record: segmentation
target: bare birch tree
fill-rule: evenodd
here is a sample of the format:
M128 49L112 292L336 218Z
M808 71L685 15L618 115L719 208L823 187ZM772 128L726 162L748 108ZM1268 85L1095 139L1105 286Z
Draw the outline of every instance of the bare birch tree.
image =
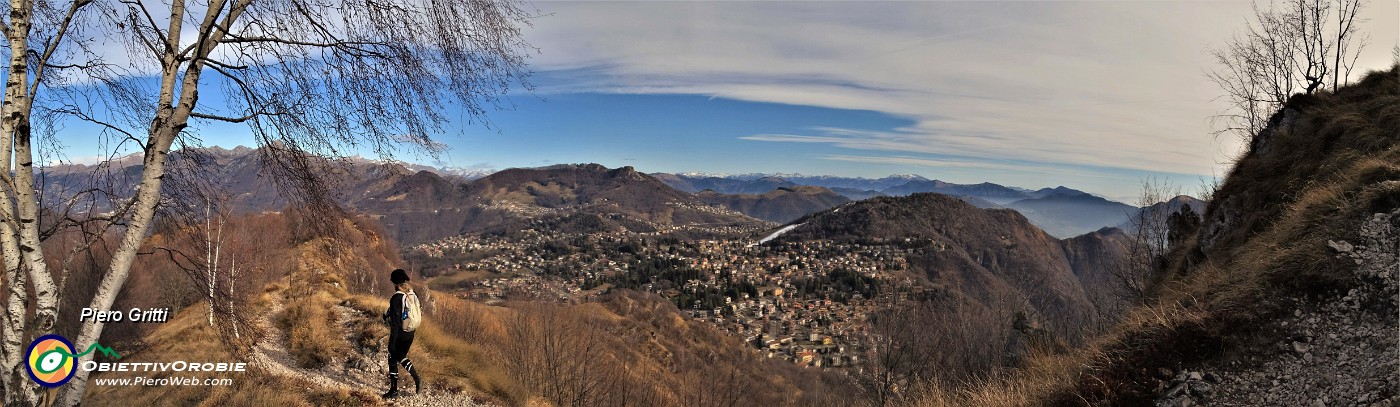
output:
M22 366L26 340L54 330L58 310L58 287L48 269L41 243L40 199L35 182L35 121L31 117L38 91L50 76L49 70L64 68L63 57L70 53L63 45L70 36L83 36L81 13L91 2L84 0L77 0L64 7L52 2L12 1L0 7L3 15L0 27L6 35L9 69L6 73L4 102L0 110L0 249L5 267L6 303L0 350L6 405L34 405L40 402L39 386L29 382Z
M111 207L100 215L101 230L86 235L118 234L112 255L88 307L111 308L164 200L162 187L172 146L199 144L191 130L210 122L246 123L261 147L264 170L302 203L331 206L332 193L308 155L341 156L364 148L386 156L403 147L436 153L441 146L430 138L441 131L456 110L469 120L482 120L512 86L528 86L525 62L531 48L520 35L535 16L513 0L412 1L218 0L153 2L137 0L11 0L1 14L10 64L0 122L0 242L4 250L5 317L0 355L7 405L38 405L39 389L25 377L21 363L24 342L54 329L60 293L41 246L41 199L36 190L34 116L84 121L100 128L105 139L93 141L109 146L113 155L125 148L139 148L142 172L130 187L103 191ZM83 394L88 373L80 369L63 391L62 404L76 404ZM104 324L84 324L74 343L82 346L98 341ZM125 53L102 49L104 37L124 41ZM213 104L199 96L216 94Z

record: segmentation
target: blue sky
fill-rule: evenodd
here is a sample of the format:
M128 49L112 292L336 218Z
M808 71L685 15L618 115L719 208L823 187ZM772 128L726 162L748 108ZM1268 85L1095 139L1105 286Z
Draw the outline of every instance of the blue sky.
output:
M514 109L490 113L491 128L458 123L438 139L451 148L437 160L405 153L399 159L459 167L507 168L593 161L611 167L631 165L645 172L774 172L873 177L906 172L958 183L990 182L1031 188L1065 185L1117 199L1130 199L1146 175L1170 179L1191 194L1202 181L1225 171L1224 163L1240 149L1237 140L1212 137L1209 117L1223 109L1203 72L1213 66L1208 51L1242 29L1251 10L1248 1L1070 2L570 2L533 2L543 14L525 34L540 51L532 58L534 93L513 92ZM1375 69L1389 66L1397 29L1396 1L1370 1L1364 29L1372 41L1358 65ZM201 128L204 145L230 146L251 142L236 125ZM68 159L79 161L92 154L69 141Z

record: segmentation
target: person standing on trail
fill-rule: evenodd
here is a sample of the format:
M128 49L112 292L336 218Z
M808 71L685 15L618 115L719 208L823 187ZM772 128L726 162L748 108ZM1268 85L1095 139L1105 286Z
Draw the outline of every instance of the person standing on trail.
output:
M397 388L398 380L398 366L402 365L414 380L415 394L421 393L422 379L407 356L414 337L414 332L422 321L421 311L417 297L408 283L410 279L404 269L394 269L390 277L396 291L390 299L388 308L383 317L389 328L388 346L389 364L389 391L382 395L385 399L399 396Z

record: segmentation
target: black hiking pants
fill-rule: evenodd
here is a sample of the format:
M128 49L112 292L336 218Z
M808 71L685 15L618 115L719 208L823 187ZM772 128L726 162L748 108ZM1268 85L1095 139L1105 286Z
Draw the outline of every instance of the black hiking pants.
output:
M414 332L398 332L397 335L391 335L388 345L389 355L389 371L391 375L397 375L399 365L402 364L404 368L412 372L412 363L408 360L407 355L414 339Z

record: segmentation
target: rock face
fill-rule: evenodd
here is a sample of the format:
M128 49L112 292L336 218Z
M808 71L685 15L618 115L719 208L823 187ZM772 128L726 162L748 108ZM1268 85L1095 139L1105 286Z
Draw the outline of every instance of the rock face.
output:
M1365 406L1390 406L1400 402L1400 243L1400 209L1392 212L1375 214L1362 223L1359 242L1329 241L1328 247L1339 259L1353 261L1356 266L1352 278L1358 283L1355 288L1318 301L1301 298L1287 299L1296 309L1293 315L1272 321L1262 328L1257 345L1230 359L1216 360L1176 375L1159 383L1158 406L1219 405Z

